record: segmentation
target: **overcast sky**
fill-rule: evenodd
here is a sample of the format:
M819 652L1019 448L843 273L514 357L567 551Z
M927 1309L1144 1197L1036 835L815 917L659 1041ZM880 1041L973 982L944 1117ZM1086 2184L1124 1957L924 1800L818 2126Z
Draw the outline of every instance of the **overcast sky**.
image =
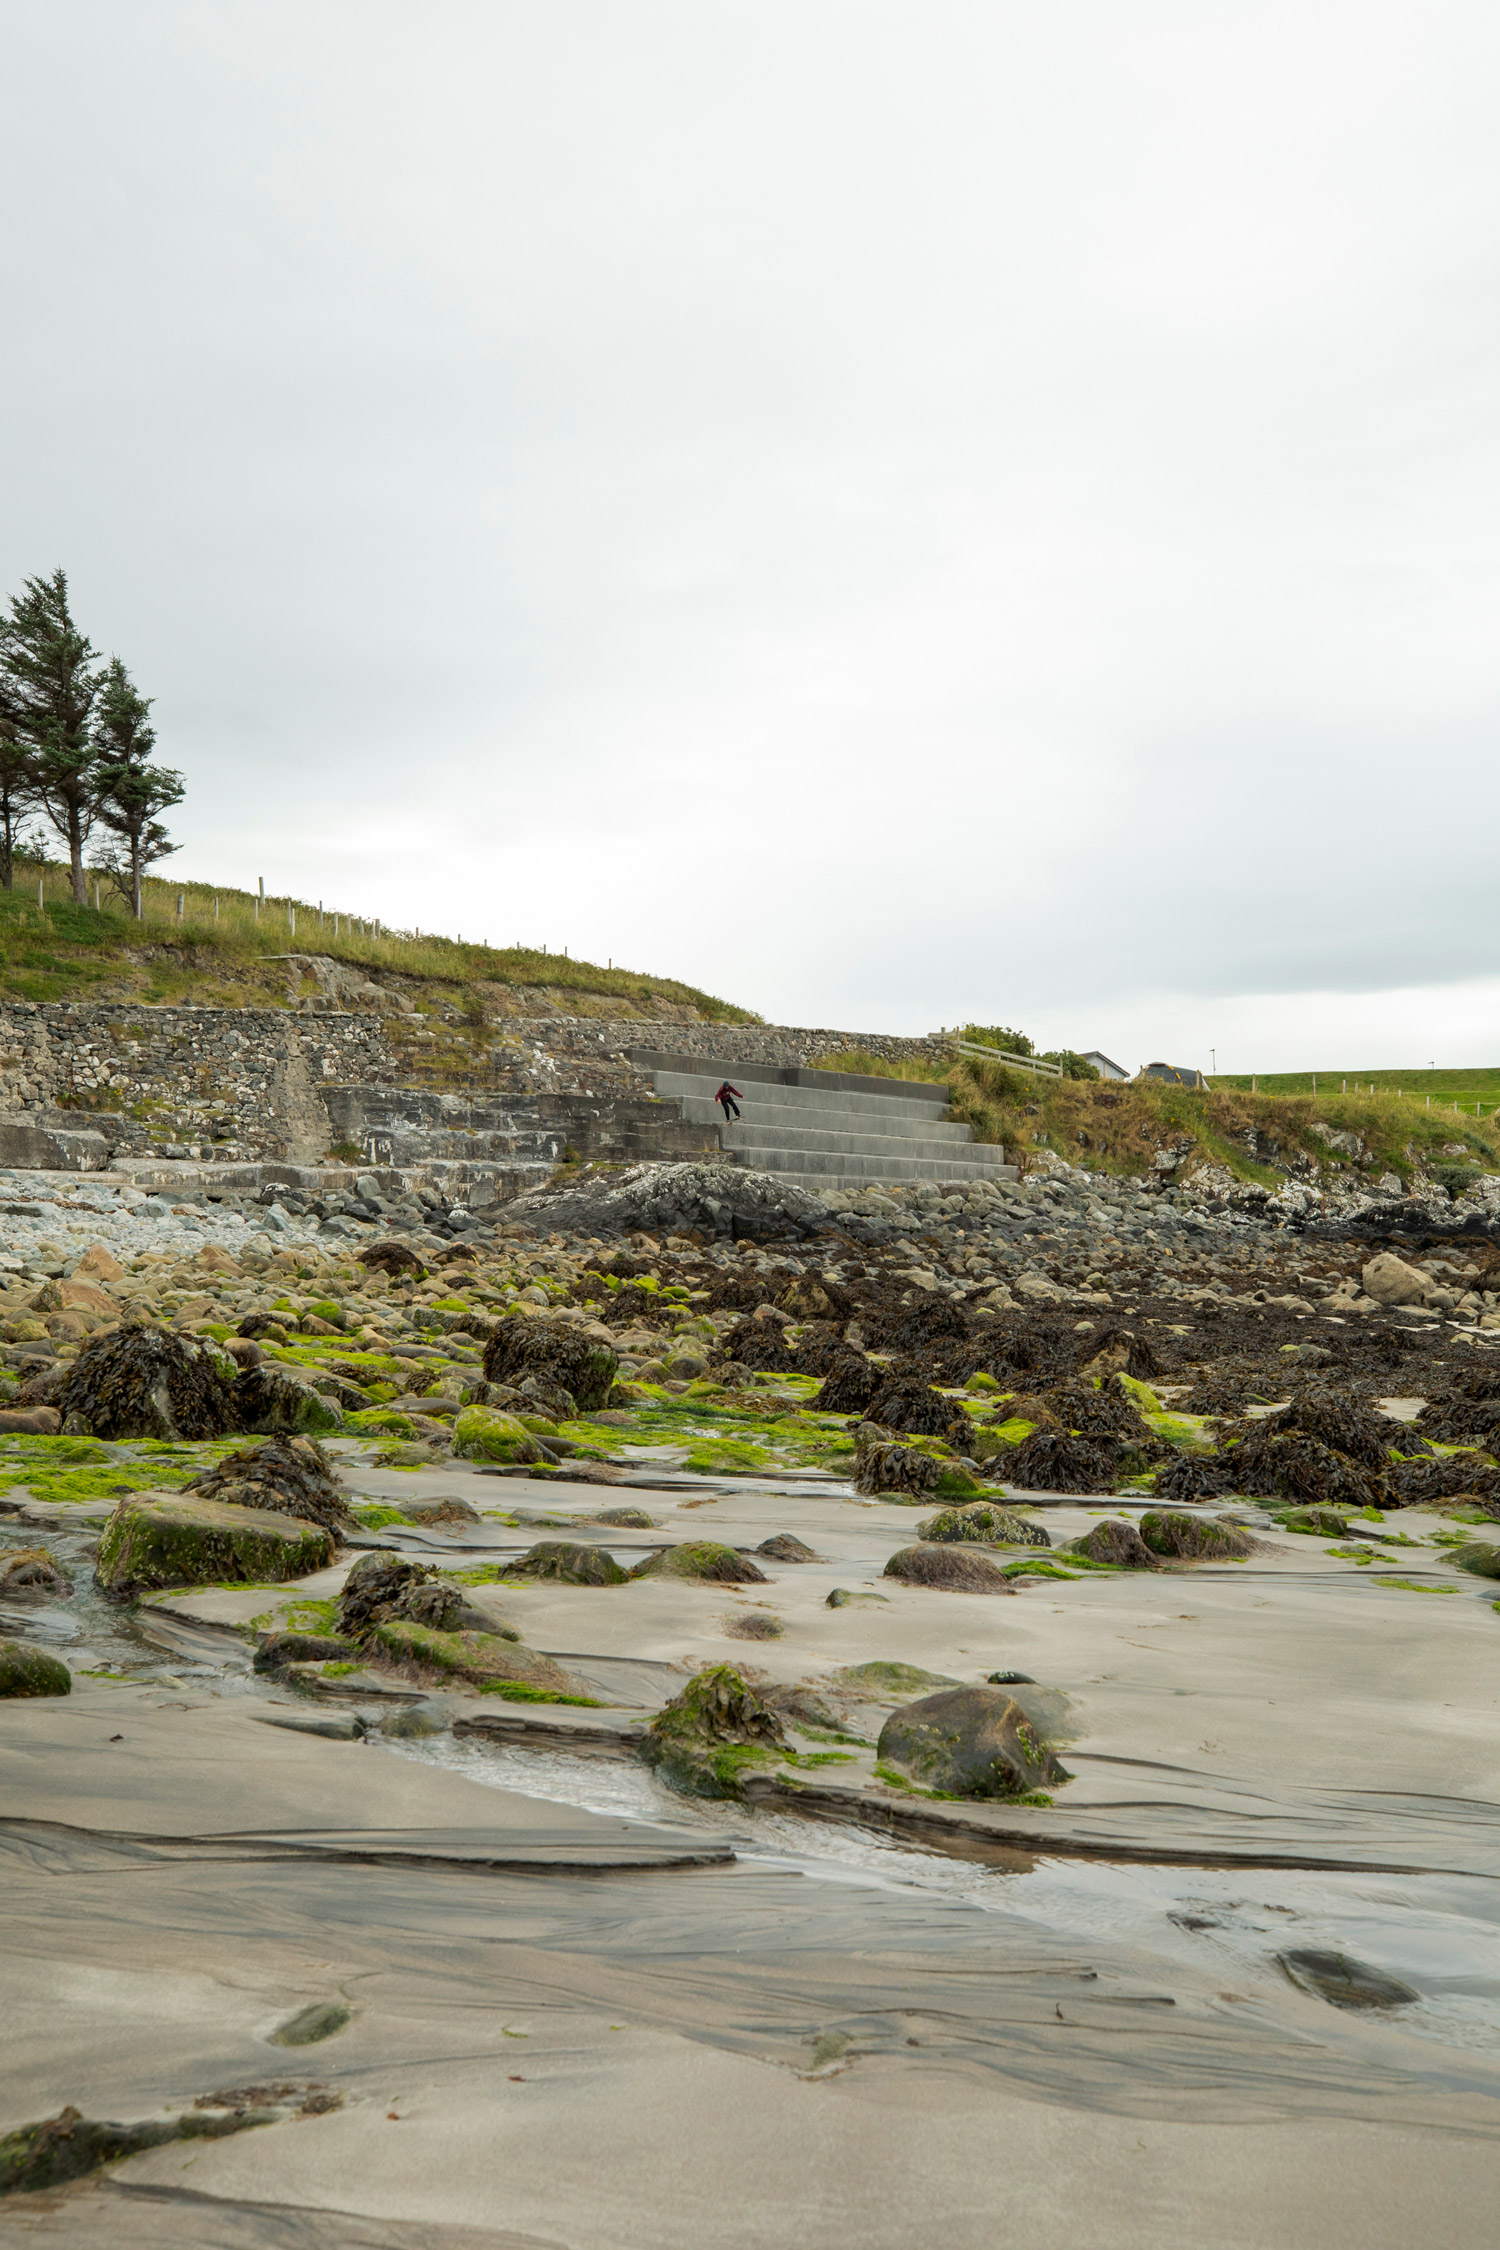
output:
M189 777L177 870L503 943L521 939L684 977L783 1021L899 1031L1003 1019L1054 1042L1232 1070L1494 1062L1500 1021L1496 838L1500 545L1500 22L1493 4L1038 0L261 0L11 0L0 79L2 583L63 563L84 625L155 696L163 756Z

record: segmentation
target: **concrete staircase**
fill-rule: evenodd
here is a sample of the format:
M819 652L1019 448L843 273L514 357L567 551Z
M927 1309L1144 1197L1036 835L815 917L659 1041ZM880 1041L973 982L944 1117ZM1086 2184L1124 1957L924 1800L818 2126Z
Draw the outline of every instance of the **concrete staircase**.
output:
M631 1049L630 1061L652 1074L657 1098L680 1103L683 1124L717 1126L722 1148L744 1167L772 1173L814 1193L833 1187L853 1189L893 1182L957 1183L1017 1176L998 1146L974 1143L970 1126L947 1119L947 1090L933 1085L811 1069L714 1062L652 1049ZM725 1078L741 1090L741 1118L726 1125L712 1095Z

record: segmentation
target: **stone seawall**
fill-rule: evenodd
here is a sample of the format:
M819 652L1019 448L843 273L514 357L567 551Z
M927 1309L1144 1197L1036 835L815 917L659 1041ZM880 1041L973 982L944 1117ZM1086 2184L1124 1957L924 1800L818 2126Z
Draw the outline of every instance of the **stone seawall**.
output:
M607 1160L706 1154L709 1135L683 1125L676 1103L655 1104L652 1074L630 1057L656 1048L714 1063L806 1067L854 1046L886 1060L949 1059L950 1040L792 1027L684 1023L674 1019L553 1017L499 1024L470 1087L414 1088L423 1071L420 1019L354 1012L11 1002L0 1004L0 1165L90 1171L122 1158L307 1165L335 1157L402 1163L550 1161L553 1144Z

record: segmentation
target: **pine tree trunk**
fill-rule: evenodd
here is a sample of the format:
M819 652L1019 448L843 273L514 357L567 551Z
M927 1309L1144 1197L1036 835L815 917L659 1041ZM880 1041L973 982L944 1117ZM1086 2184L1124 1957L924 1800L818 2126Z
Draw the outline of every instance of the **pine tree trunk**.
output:
M133 912L137 920L142 919L142 875L139 832L130 837L131 849L131 881Z
M82 859L82 827L79 809L75 803L69 805L68 833L72 895L73 903L81 908L87 906L87 891Z

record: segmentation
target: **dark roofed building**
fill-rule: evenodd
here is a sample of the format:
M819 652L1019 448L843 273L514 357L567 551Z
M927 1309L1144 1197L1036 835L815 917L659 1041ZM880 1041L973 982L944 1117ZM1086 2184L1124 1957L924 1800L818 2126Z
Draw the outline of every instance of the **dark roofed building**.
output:
M1158 1061L1142 1067L1140 1074L1143 1078L1180 1086L1193 1090L1207 1090L1207 1081L1198 1069L1182 1068Z

